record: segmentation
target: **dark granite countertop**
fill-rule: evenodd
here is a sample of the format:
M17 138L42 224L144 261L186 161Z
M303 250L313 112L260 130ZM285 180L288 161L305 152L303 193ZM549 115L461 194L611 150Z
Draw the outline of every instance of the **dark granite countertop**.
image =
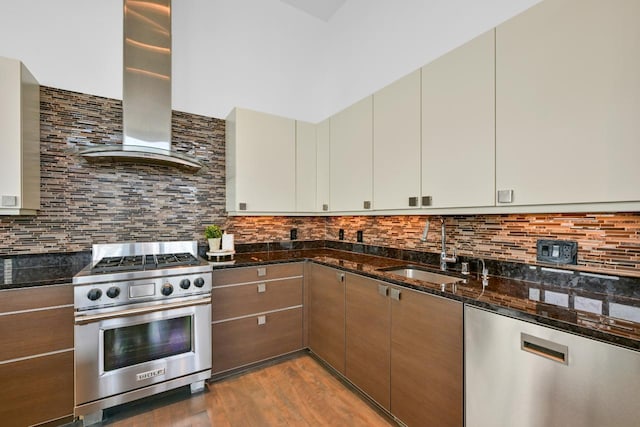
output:
M545 271L538 266L510 266L490 262L490 281L484 289L481 282L474 275L466 276L466 282L443 290L441 286L397 276L379 269L409 264L415 264L438 272L438 266L433 264L435 257L425 253L426 258L417 259L411 254L400 259L388 250L383 251L379 248L367 248L378 253L374 255L347 250L316 247L310 249L270 250L262 252L236 253L234 265L215 265L214 268L229 268L309 260L321 264L456 300L516 318L541 324L640 351L640 280L625 278L602 278L597 275L562 274ZM0 257L0 290L38 286L71 283L73 276L91 261L91 253L87 252L8 256Z
M215 265L214 269L243 267L256 265L310 260L317 263L445 297L523 320L541 324L640 351L640 323L635 321L640 313L639 289L624 284L614 285L593 279L578 283L574 280L559 280L542 273L536 277L527 273L527 280L490 276L488 284L483 290L482 282L476 279L475 274L468 276L465 282L454 287L449 285L443 290L441 286L412 279L408 279L378 269L396 266L412 264L438 271L438 266L385 257L369 255L332 249L303 249L244 253L236 254L234 265Z
M60 284L70 284L74 275L91 262L91 252L74 252L72 253L56 253L29 255L6 256L0 257L0 290Z

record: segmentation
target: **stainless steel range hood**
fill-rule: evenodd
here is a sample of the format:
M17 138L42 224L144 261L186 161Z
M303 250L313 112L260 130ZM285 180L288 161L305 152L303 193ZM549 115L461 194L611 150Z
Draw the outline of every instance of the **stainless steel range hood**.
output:
M171 0L124 0L123 77L123 144L94 146L80 153L89 161L122 161L167 164L197 170L203 166L195 159L183 154L171 150Z

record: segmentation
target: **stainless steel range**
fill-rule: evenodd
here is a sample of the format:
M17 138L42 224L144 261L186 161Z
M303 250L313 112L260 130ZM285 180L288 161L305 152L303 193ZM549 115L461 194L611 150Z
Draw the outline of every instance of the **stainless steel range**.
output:
M197 257L197 241L181 241L93 245L92 263L74 277L75 339L75 415L81 417L85 425L100 421L103 409L178 387L190 384L192 393L202 390L205 382L211 375L211 306L212 268L209 263Z

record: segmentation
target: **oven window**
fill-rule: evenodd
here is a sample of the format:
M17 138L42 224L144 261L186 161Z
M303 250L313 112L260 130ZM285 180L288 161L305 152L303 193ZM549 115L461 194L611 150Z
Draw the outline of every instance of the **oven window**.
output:
M120 368L187 352L192 351L192 316L186 316L172 319L154 321L142 324L112 329L104 330L104 372Z

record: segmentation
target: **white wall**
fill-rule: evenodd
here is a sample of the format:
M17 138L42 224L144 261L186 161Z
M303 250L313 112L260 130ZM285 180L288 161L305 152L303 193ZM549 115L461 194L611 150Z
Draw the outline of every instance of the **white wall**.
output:
M350 0L326 23L277 0L173 0L173 109L223 118L235 105L308 121L317 122L358 100L534 4L537 0ZM118 99L122 99L122 0L0 0L0 55L22 59L43 85Z
M324 118L371 94L401 77L408 74L532 6L541 0L348 0L329 21L328 46L331 63L337 65L326 70L327 94L320 117Z

